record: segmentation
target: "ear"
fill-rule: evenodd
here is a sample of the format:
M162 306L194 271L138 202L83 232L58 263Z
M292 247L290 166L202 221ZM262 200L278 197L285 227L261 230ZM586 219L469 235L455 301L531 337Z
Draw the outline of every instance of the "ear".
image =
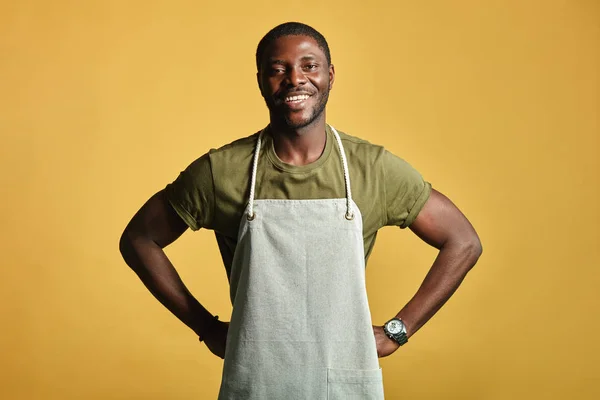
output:
M256 74L256 77L258 85L261 95L262 97L263 93L261 82L260 76L260 72L259 70Z
M335 80L335 69L333 64L332 63L329 67L329 90L331 90L333 86L333 84Z

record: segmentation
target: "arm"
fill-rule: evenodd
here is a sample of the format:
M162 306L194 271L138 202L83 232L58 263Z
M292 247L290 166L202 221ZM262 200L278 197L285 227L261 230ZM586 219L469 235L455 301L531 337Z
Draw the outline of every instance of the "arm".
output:
M134 216L127 226L120 239L119 247L124 260L137 275L152 294L170 311L205 341L214 354L212 343L208 340L213 336L215 325L219 326L225 323L218 323L212 315L193 297L184 284L163 249L182 235L187 229L187 225L174 211L165 198L164 191L160 191L150 198Z
M461 212L449 199L439 192L432 190L430 197L410 227L413 232L428 244L440 250L438 255L419 289L414 296L397 315L406 325L408 338L417 331L439 310L457 289L469 271L475 264L482 252L482 247L476 232L468 220ZM398 345L384 334L382 327L374 327L377 341L378 352L382 357L390 354L397 349Z

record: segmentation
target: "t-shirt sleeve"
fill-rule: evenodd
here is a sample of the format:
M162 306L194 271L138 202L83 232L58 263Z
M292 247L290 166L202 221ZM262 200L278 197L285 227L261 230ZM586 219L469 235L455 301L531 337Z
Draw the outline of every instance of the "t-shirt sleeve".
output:
M408 163L402 159L387 151L384 151L383 160L383 165L385 177L385 184L387 223L386 225L398 226L403 229L409 226L417 216L430 196L431 190L431 184L425 181L419 172Z
M176 212L185 222L191 229L195 231L201 228L208 228L212 221L214 210L214 188L210 158L208 153L193 162L184 170L179 175L175 180L166 186L165 191L167 200Z

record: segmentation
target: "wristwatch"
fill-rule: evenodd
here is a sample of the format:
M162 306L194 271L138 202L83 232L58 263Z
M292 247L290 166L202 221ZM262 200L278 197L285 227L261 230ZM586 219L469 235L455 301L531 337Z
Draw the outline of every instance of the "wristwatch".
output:
M406 327L402 320L398 318L394 318L385 323L383 327L385 333L388 337L396 342L401 346L405 344L408 340L406 331Z

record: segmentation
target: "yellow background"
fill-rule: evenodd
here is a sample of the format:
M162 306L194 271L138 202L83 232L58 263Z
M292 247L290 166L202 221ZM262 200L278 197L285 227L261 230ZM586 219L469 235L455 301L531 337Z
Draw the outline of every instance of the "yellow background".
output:
M322 31L330 43L337 76L328 109L328 121L341 130L385 146L414 165L433 185L453 199L477 228L484 246L484 256L449 303L403 348L383 362L387 399L600 399L599 190L600 4L596 1L321 1L287 2L257 1L5 1L0 2L0 157L2 276L0 283L0 399L215 399L223 365L150 295L120 257L117 241L126 223L143 202L206 150L254 132L267 124L267 112L255 82L254 52L260 37L278 23L300 19ZM374 321L380 324L396 313L415 292L436 253L408 231L383 229L368 268L368 286ZM227 318L230 311L226 278L211 231L188 233L167 250L191 291L213 312Z

